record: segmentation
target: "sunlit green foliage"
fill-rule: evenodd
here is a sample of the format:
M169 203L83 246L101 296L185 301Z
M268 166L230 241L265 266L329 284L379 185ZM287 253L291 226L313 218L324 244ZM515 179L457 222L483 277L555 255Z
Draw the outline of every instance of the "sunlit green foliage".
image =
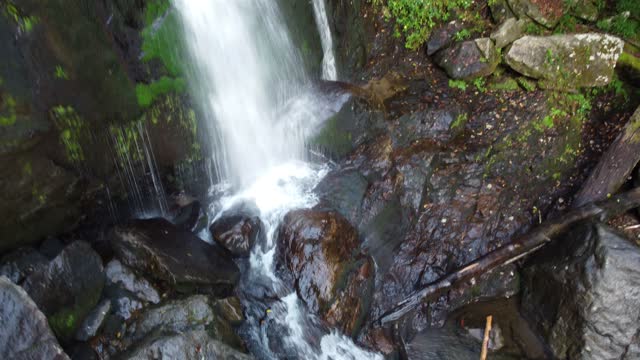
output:
M149 107L158 96L172 92L183 92L186 87L186 83L184 79L180 78L171 78L165 76L150 84L140 84L136 85L136 93L139 105L143 107Z

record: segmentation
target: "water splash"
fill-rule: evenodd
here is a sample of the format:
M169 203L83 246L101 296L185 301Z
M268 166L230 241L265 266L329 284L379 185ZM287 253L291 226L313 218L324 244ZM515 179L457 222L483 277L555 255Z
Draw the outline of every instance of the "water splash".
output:
M313 0L314 14L319 33L323 50L322 73L322 78L326 80L330 80L334 81L338 79L337 69L333 46L333 40L326 10L325 0Z

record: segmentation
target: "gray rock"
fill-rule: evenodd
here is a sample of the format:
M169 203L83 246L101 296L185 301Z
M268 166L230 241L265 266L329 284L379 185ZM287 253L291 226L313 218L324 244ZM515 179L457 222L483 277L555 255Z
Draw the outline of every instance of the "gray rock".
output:
M251 359L251 357L240 352L211 337L205 330L197 330L179 334L175 334L148 339L121 357L123 359L135 360L160 359L190 360L197 359L217 359L240 360Z
M496 23L501 23L510 18L514 18L515 15L509 6L507 0L493 0L488 2L492 17Z
M34 249L32 248L21 248L4 256L0 262L0 276L5 276L18 285L29 275L38 269L46 267L49 261L46 257Z
M214 320L214 312L206 296L202 295L195 295L186 299L173 301L158 307L149 309L142 314L128 329L128 338L135 342L155 331L164 332L181 332L186 330L201 329Z
M140 310L144 307L142 303L136 299L125 295L121 295L113 300L112 304L114 308L114 313L119 317L125 320L130 319L134 313Z
M559 21L565 11L565 6L564 1L552 1L530 0L508 0L508 3L513 12L520 18L528 17L541 24L552 29Z
M104 285L104 275L102 261L99 255L85 241L76 241L68 246L44 268L31 274L24 282L23 287L42 311L47 317L52 329L59 339L70 340L83 320L99 301Z
M160 297L157 291L146 279L137 277L131 269L121 264L116 258L108 263L105 270L108 285L118 285L135 295L141 300L155 304L156 304L160 301Z
M500 49L510 44L524 35L525 28L530 21L523 19L518 20L514 18L509 18L502 23L489 37L495 42L495 46Z
M112 243L117 257L126 265L150 276L157 280L166 282L177 290L185 292L197 292L222 294L230 292L239 279L239 269L224 250L203 241L190 232L179 228L164 219L135 220L126 225L116 227L113 232Z
M107 299L101 302L96 308L91 311L84 320L76 333L75 340L82 341L86 341L95 336L102 325L107 315L111 309L111 301Z
M496 68L500 60L499 55L492 40L488 38L481 38L479 39L466 41L457 43L450 47L437 53L435 59L438 65L442 67L452 79L471 79L490 75Z
M68 358L58 343L52 332L44 315L23 289L13 283L6 277L0 275L0 359L21 359L28 360L51 359L61 360Z
M505 55L505 62L516 71L529 77L542 80L541 85L545 87L556 88L572 88L602 86L607 84L611 81L616 63L623 50L624 42L618 38L610 35L593 33L565 35L556 35L544 37L526 36L515 41Z
M369 184L366 178L359 172L353 169L347 170L340 170L329 173L316 187L314 191L320 199L319 208L333 209L342 215L348 220L353 223L360 217L360 210L367 188Z
M494 324L491 329L489 337L488 348L489 350L496 351L502 349L504 346L505 341L500 327L498 324ZM483 328L477 328L473 329L468 329L469 335L474 338L480 342L483 342L485 329Z
M637 334L640 330L640 248L604 225L588 225L574 230L555 246L544 250L526 270L523 295L523 308L540 327L556 357L560 359L620 359L636 350L638 342Z
M575 16L584 20L595 22L598 18L599 14L598 0L570 0L571 6L571 14Z

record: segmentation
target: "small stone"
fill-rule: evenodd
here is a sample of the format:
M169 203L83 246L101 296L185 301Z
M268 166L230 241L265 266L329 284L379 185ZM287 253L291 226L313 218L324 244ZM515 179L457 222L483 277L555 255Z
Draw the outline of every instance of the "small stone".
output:
M524 35L525 29L529 21L524 19L518 20L514 18L509 18L503 23L489 36L495 43L496 48L501 49L510 44Z
M127 267L121 264L121 262L115 259L108 263L105 269L108 284L113 285L119 285L137 296L141 300L156 304L160 301L160 297L156 289L144 278L139 278Z
M79 327L75 337L79 341L86 341L95 336L102 325L105 319L111 308L111 301L107 299L101 302L94 310L90 312L84 320L80 327Z

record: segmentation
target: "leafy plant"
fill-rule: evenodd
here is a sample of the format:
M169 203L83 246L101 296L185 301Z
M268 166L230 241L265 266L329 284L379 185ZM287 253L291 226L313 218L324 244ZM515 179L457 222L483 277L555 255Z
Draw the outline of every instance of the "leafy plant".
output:
M448 85L449 83L449 87L458 89L464 91L467 89L467 83L463 80L456 80L450 79Z
M477 90L483 93L486 92L486 82L485 78L479 77L474 80L473 83Z
M410 49L415 50L423 44L428 38L433 28L440 22L447 21L452 18L452 13L454 10L467 9L472 5L473 0L370 0L375 6L383 6L386 1L386 13L388 18L393 18L396 23L396 35L404 35L406 39L405 46Z

